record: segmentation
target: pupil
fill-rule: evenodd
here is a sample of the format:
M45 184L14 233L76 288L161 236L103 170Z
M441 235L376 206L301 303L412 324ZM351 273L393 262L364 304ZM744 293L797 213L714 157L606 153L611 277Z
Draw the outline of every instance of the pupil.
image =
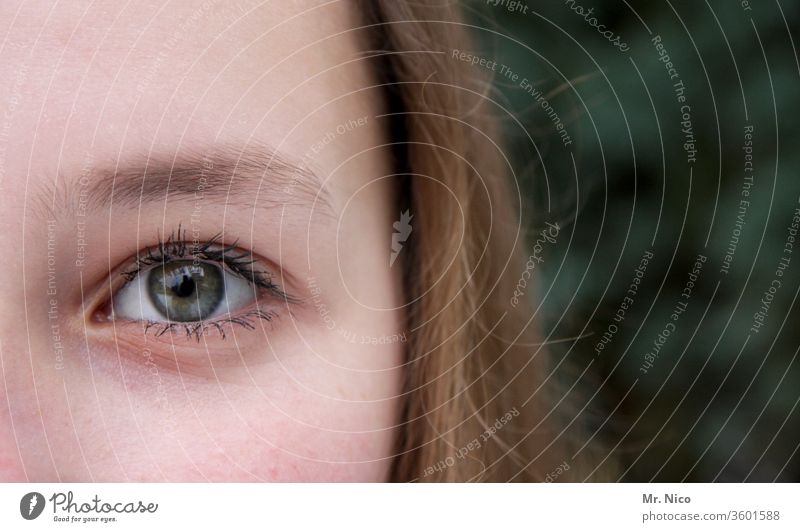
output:
M173 293L178 297L184 298L190 296L194 291L195 287L195 283L193 279L189 276L183 275L181 280L179 284L171 288Z

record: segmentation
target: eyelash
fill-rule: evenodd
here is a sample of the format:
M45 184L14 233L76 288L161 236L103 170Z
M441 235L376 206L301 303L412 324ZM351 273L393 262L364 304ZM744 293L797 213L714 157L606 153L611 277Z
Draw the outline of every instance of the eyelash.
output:
M222 265L235 275L268 292L274 297L287 302L297 301L282 291L280 287L272 281L272 277L266 272L252 268L257 261L250 258L252 254L245 252L231 255L237 248L238 239L228 246L220 244L221 232L203 243L186 241L186 230L179 225L177 231L173 231L165 241L160 238L156 246L147 248L143 256L138 256L132 268L121 273L126 281L124 286L131 282L147 268L157 264L164 264L189 257ZM224 324L233 324L241 326L248 330L255 330L255 321L260 320L270 322L278 315L274 312L257 309L238 316L229 316L198 322L169 322L147 321L145 325L145 333L155 328L154 336L159 337L171 331L183 331L189 338L193 337L198 341L210 330L215 330L220 333L222 340L226 339Z

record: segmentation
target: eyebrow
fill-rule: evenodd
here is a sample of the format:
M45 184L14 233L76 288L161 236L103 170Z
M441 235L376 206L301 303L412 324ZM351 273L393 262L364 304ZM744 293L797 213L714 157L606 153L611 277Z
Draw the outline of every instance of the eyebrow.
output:
M230 145L216 145L203 149L184 150L173 154L154 154L119 163L115 168L98 168L86 164L80 180L69 189L77 192L77 211L91 212L112 207L135 208L147 203L171 201L218 202L231 206L270 208L292 205L303 206L332 216L335 212L327 190L318 175L304 165L266 146L252 144L245 148L236 148Z

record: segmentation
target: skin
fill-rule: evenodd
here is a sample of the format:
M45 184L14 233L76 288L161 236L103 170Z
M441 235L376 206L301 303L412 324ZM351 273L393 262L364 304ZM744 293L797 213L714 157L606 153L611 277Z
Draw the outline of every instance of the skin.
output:
M7 2L0 3L0 246L6 251L0 285L0 481L378 481L387 479L397 422L403 353L402 326L399 268L389 266L394 208L388 154L381 146L386 140L379 93L363 89L374 84L354 33L328 38L359 23L347 2L143 2ZM222 232L224 241L252 253L295 301L258 293L257 306L277 314L271 321L256 320L252 331L231 323L198 339L173 330L158 337L141 322L110 318L108 309L137 253L176 232L178 226L204 240ZM119 169L135 174L149 158L161 162L209 153L220 147L225 158L242 148L254 154L270 150L315 172L318 179L278 184L267 168L260 192L192 199L164 193L144 201L97 198L101 207L80 211L81 192Z

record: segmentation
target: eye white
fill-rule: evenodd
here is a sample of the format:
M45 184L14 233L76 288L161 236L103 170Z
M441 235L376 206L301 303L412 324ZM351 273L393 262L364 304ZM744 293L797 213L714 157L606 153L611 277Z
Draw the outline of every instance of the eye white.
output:
M135 278L118 291L114 298L113 305L114 317L131 320L155 322L171 322L154 305L148 291L148 279L152 272L162 266L158 264L141 271ZM250 305L255 302L257 289L253 284L215 264L222 271L224 297L216 309L205 319L210 319L234 313Z

